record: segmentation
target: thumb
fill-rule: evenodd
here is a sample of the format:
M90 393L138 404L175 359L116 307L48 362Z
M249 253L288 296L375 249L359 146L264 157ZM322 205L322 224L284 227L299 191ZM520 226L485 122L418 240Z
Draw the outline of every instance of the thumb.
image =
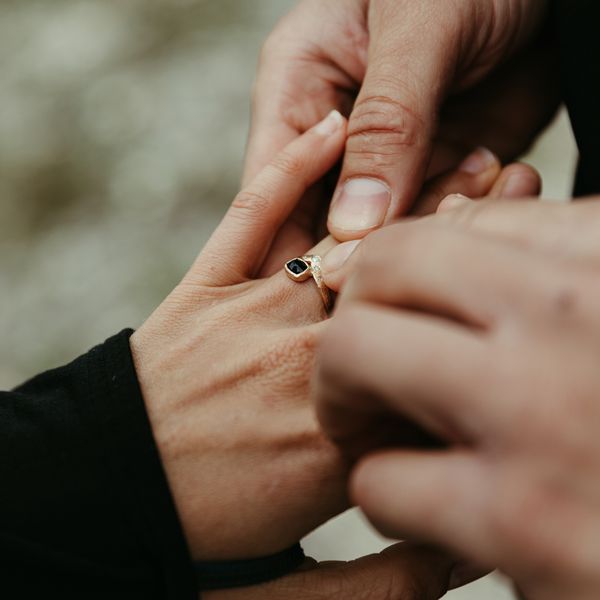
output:
M331 207L328 224L330 232L340 241L362 238L371 231L407 212L422 187L429 161L439 108L448 87L451 74L455 72L458 43L453 38L459 28L437 25L439 18L426 9L432 3L396 2L392 3L374 3L369 18L370 35L369 64L365 78L350 118L345 158L338 188Z

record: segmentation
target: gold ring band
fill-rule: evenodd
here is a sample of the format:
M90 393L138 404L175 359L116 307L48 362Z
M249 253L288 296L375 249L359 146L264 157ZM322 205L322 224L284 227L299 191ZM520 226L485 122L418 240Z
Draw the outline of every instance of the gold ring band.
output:
M285 271L289 278L296 282L303 282L312 277L316 284L322 299L326 311L329 315L333 307L333 301L331 292L325 284L322 274L321 267L321 257L317 255L305 255L289 261L285 264Z

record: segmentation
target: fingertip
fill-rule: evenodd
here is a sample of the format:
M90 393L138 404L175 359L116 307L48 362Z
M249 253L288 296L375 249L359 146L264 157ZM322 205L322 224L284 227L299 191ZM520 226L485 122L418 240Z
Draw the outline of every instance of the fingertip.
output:
M375 453L366 456L359 460L351 473L349 481L349 492L351 500L357 505L370 514L374 508L380 507L382 498L379 489L382 482L380 465L381 467L382 457L380 453Z
M336 245L329 253L324 256L322 263L322 271L325 283L331 289L338 292L342 286L347 274L344 268L351 256L352 256L362 240L353 240Z
M451 194L443 199L440 203L437 210L438 213L442 213L465 207L475 201L461 194Z
M537 197L541 193L542 185L542 181L541 176L537 170L531 166L523 163L515 163L505 168L489 195L493 198L510 198L508 199Z
M501 163L497 156L487 148L479 148L467 157L457 169L440 176L428 183L416 204L413 213L418 216L423 216L435 213L440 209L440 205L447 197L454 197L467 196L471 198L481 198L487 196L497 180L501 172ZM448 200L442 210L454 208L452 200Z
M328 218L328 227L331 234L340 242L363 238L371 232L382 226L390 209L392 194L390 187L383 180L373 177L359 177L348 179L339 186L334 195Z
M459 171L465 174L479 176L495 168L500 169L501 165L497 156L490 150L484 147L479 147L468 156L461 164L458 168Z
M347 125L347 121L343 115L338 110L334 109L321 121L312 130L318 135L324 137L329 137L341 131Z

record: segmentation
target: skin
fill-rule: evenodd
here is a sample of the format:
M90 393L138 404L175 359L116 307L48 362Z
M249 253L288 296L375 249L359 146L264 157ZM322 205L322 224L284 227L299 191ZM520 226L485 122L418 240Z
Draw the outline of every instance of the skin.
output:
M453 563L446 554L431 549L404 544L397 544L376 555L372 555L350 562L311 563L299 572L263 585L246 588L202 593L202 598L208 600L323 600L353 599L362 600L437 600L446 594L449 584Z
M252 123L244 181L249 181L278 151L335 107L349 117L349 129L339 183L328 222L329 230L340 241L362 238L370 231L408 213L426 180L454 168L475 147L486 145L507 163L523 152L554 115L560 99L557 77L558 70L553 42L541 33L547 9L546 0L420 0L304 0L276 27L264 46L255 88ZM336 215L344 182L365 176L382 182L390 194L384 221L357 229L347 229ZM304 203L322 211L329 204L332 189L320 185Z
M600 321L598 317L600 253L597 231L600 224L599 197L571 205L543 205L533 201L476 203L454 196L442 203L438 216L386 228L362 242L336 275L342 291L337 312L322 342L317 389L319 418L328 434L356 464L351 477L351 493L375 525L388 535L412 537L438 544L486 567L497 566L515 581L523 598L530 600L591 600L600 596L600 484L600 444L598 440L600 372L596 364L600 343ZM394 437L394 425L408 422L425 429L444 445L411 448Z
M350 505L346 487L349 465L337 447L324 436L315 418L309 387L318 344L328 325L319 294L312 284L294 284L282 272L282 264L296 255L305 254L314 242L316 228L304 212L307 191L333 168L342 155L347 133L347 121L337 113L289 144L236 198L224 219L184 279L131 339L132 351L152 427L191 554L195 560L236 560L268 555L283 550ZM280 580L249 588L202 593L211 600L307 598L364 598L367 592L372 599L433 600L446 593L454 561L438 551L401 545L381 554L346 563L307 564L302 570ZM512 187L534 195L539 188L539 175L524 165L501 166L497 157L489 159L480 171L459 169L434 179L423 189L415 207L415 215L431 214L449 192L482 196L513 181ZM316 245L311 252L324 254L336 244L330 237ZM453 585L464 581L453 576Z
M196 560L230 560L265 556L287 548L322 523L349 507L345 483L347 464L319 429L310 400L309 385L317 347L327 325L321 299L313 283L296 284L283 274L283 263L292 258L299 248L284 249L277 244L277 233L289 226L307 189L326 174L342 156L348 123L338 114L332 114L325 122L295 140L240 193L191 270L159 308L131 338L132 351L153 430L192 555ZM423 191L419 204L423 211L435 209L449 189L482 195L507 173L495 158L481 174L458 172L445 175ZM322 253L336 244L328 238L310 252ZM265 265L278 262L277 274L265 276ZM310 251L307 244L299 253Z

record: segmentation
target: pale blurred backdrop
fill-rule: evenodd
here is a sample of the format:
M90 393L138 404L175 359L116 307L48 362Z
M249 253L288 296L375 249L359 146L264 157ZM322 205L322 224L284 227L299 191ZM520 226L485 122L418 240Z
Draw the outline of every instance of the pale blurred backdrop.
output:
M4 0L0 5L0 389L6 389L41 370L61 364L124 327L137 327L177 282L207 238L237 190L249 119L249 95L261 41L296 0L17 0ZM567 119L563 114L526 159L543 172L546 197L564 200L569 194L576 155ZM380 549L388 543L372 533L356 513L348 513L312 535L304 544L308 552L319 559L347 559ZM449 596L454 600L499 600L513 597L499 579L490 578Z

